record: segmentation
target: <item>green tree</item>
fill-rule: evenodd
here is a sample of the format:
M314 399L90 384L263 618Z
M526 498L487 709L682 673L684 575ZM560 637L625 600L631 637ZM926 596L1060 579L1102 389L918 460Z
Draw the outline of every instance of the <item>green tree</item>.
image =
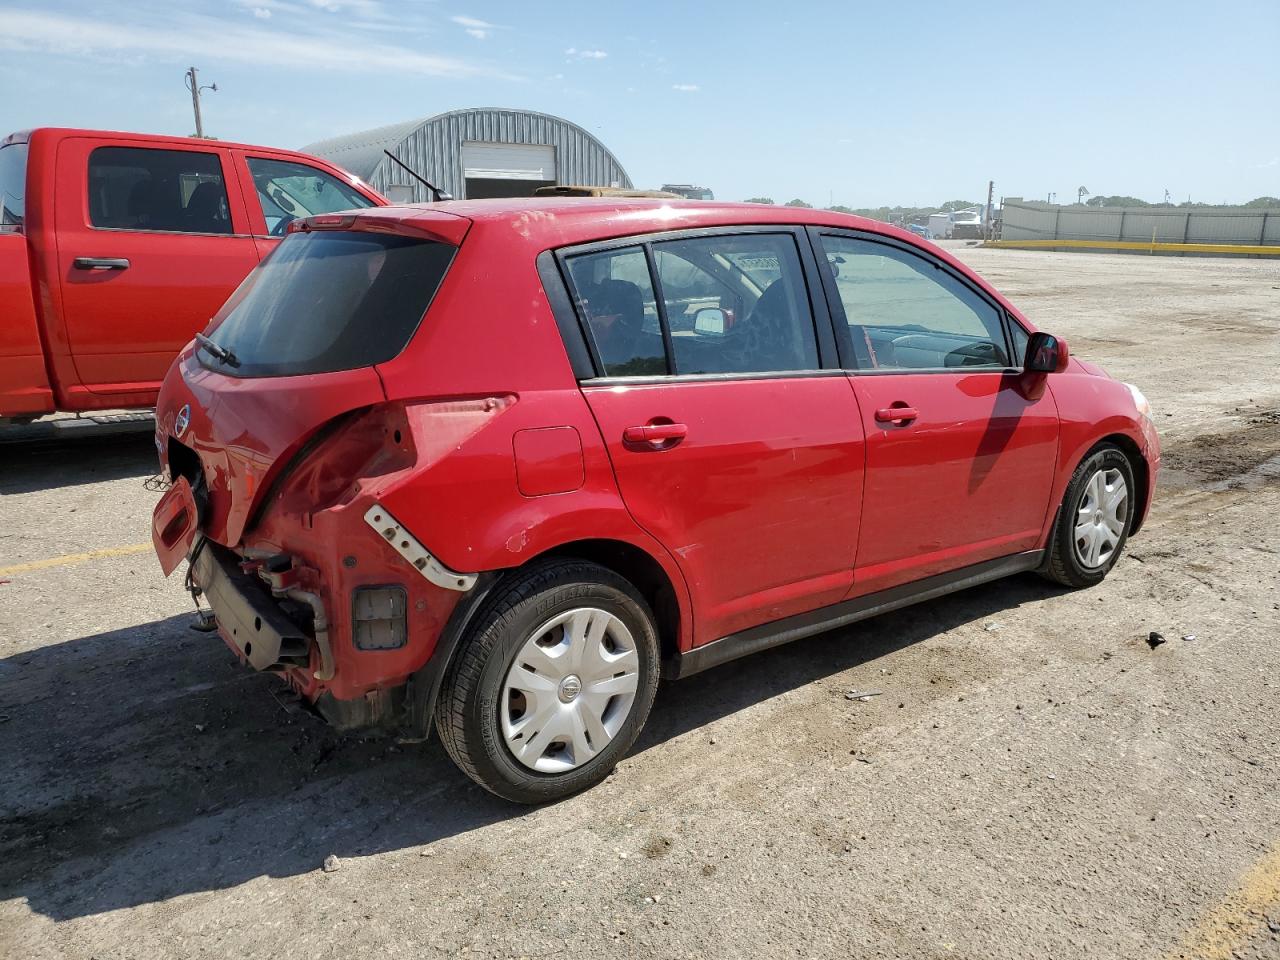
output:
M786 202L786 206L791 207L806 208L811 209L812 205L798 198Z
M756 203L772 205L774 204L773 199L766 197L753 197L746 200L743 202L750 203Z
M953 200L945 203L939 208L941 212L952 212L982 206L979 203L970 201L960 200Z
M855 212L852 208L842 205L835 205L825 209L834 212L846 214L854 214Z
M1132 196L1117 195L1111 196L1095 195L1086 200L1086 205L1092 207L1147 207L1153 205L1146 201Z
M1251 208L1280 208L1280 198L1269 196L1262 196L1247 202L1243 206Z

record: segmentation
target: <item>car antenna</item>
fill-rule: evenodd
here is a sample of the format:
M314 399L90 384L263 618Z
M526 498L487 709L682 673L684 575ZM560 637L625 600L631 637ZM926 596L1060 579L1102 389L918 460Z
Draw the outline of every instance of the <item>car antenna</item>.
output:
M437 187L425 178L416 172L392 153L391 151L384 149L383 152L394 162L400 167L431 190L434 196L434 201L453 200L453 196Z

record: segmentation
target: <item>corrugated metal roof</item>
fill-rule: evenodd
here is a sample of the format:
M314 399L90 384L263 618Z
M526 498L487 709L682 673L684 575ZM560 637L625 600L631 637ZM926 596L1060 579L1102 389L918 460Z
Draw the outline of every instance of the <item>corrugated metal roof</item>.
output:
M328 159L369 183L377 166L386 159L383 149L394 149L416 129L430 122L435 118L428 117L421 119L398 123L316 142L300 148L302 152L313 154Z
M331 160L385 193L391 183L413 186L415 201L429 201L428 191L393 164L382 151L390 150L403 162L455 197L466 196L461 147L467 142L539 144L556 148L557 183L633 187L632 182L614 155L599 140L579 126L561 118L537 112L499 108L477 108L456 111L325 140L302 147L303 151Z

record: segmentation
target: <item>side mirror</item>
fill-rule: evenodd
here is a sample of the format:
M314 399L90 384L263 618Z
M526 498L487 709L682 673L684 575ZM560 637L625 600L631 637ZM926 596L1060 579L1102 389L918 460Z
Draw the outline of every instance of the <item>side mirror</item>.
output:
M1030 337L1024 364L1024 369L1030 372L1049 373L1062 373L1067 369L1069 358L1069 349L1066 341L1060 338L1044 332L1037 332Z
M718 308L704 308L697 311L694 318L694 329L697 333L707 335L723 335L726 331L726 316L724 311Z

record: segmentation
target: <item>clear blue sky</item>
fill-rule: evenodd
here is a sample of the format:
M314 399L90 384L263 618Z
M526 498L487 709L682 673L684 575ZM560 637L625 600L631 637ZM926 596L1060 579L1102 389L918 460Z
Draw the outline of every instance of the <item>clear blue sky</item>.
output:
M1280 190L1280 0L1249 2L933 2L610 2L498 3L439 0L0 0L0 132L52 124L186 134L194 129L182 72L193 63L219 90L205 98L206 132L222 138L293 148L322 138L466 106L506 106L555 113L590 129L616 153L639 187L673 181L706 184L727 200L757 195L859 206L979 198L992 178L998 195L1074 199L1076 187L1159 200L1167 188L1175 201L1239 202Z

